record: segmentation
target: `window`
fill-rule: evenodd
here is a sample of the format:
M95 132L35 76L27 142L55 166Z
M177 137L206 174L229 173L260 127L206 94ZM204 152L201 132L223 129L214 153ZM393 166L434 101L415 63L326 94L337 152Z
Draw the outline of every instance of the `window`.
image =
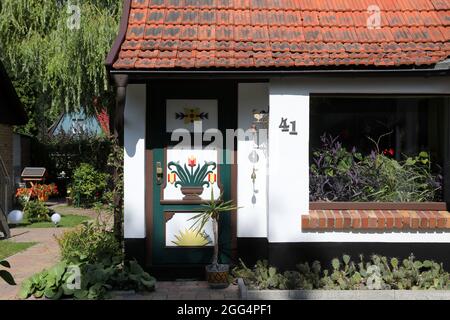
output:
M443 180L442 176L445 151L445 145L448 141L445 130L448 105L446 97L404 96L331 96L312 96L310 113L310 201L399 202L415 202L442 201Z

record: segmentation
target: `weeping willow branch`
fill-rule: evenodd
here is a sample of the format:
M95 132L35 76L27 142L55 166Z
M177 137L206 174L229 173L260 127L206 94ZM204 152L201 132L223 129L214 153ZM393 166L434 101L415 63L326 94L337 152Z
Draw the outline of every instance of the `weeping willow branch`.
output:
M107 72L104 66L104 60L117 34L122 4L122 0L74 0L68 1L44 0L1 0L0 5L0 56L12 78L21 80L33 85L30 91L22 94L36 94L35 100L44 105L44 112L48 115L55 117L63 111L77 111L82 106L89 115L95 112L92 102L96 96L110 100L111 92L108 82ZM71 30L67 24L73 13L68 9L68 4L77 5L80 9L80 28ZM33 112L39 112L35 105Z

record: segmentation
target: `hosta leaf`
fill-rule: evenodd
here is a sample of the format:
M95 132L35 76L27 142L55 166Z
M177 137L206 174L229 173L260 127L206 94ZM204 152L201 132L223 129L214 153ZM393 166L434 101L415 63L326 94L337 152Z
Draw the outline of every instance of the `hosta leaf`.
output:
M43 297L44 293L44 290L38 290L40 291L36 291L33 295L34 297L39 299Z
M75 290L74 295L75 298L78 299L86 299L88 295L88 291L86 290Z
M31 293L30 291L31 289L31 281L30 283L27 279L22 285L21 289L19 291L18 295L19 299L27 299Z
M144 271L140 265L135 261L131 261L129 262L130 266L130 272L133 274L139 275L143 273Z
M74 294L75 290L73 289L69 289L67 284L66 283L61 286L61 287L63 290L64 295L70 296Z
M155 279L147 280L141 279L141 283L149 290L154 290L156 282L156 280Z
M44 292L45 297L51 299L55 296L56 292L57 291L53 288L47 288Z

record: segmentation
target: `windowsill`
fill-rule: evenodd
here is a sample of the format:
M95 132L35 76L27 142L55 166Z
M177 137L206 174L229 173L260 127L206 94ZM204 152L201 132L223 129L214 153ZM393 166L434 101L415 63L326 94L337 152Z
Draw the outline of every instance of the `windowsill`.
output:
M447 204L444 202L309 202L309 210L406 210L429 211L447 211Z
M417 229L424 231L433 232L437 230L450 230L450 215L445 202L397 203L375 202L310 202L310 208L309 213L301 215L303 231L356 231L369 231L369 230L381 232L392 231L398 231L402 232Z

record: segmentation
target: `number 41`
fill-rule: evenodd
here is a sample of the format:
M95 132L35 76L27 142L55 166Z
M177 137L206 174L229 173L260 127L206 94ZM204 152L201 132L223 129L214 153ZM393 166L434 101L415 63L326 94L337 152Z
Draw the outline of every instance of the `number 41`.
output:
M288 118L281 118L281 122L279 126L282 132L289 132L290 135L297 135L298 133L296 130L296 121L290 121L291 126L288 125Z

